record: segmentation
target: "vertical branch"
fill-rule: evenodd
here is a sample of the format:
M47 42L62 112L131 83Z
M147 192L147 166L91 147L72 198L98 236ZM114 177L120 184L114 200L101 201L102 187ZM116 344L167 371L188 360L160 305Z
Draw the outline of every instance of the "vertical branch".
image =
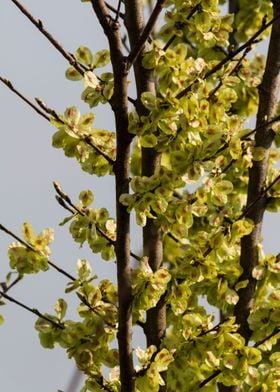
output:
M122 53L122 43L119 23L111 18L109 11L105 4L104 0L91 0L92 6L109 41L110 51L115 83L113 96L111 100L112 110L114 111L116 127L117 151L116 160L114 165L116 196L117 232L116 247L115 247L117 262L118 296L119 304L119 322L118 339L120 370L121 392L134 392L134 371L132 353L132 320L131 303L132 299L131 278L130 253L130 216L126 209L119 201L120 195L129 192L129 169L130 147L131 138L128 132L128 120L127 71L125 58Z
M274 23L272 29L269 46L266 66L262 82L259 88L259 107L257 117L257 130L255 136L255 146L266 148L266 153L263 161L253 161L253 165L249 172L249 182L248 187L247 208L255 200L259 197L253 208L251 208L245 216L252 219L255 225L251 234L242 238L241 243L241 257L240 261L243 271L240 280L248 279L249 282L246 288L239 290L239 301L235 309L235 314L237 322L240 326L240 332L247 342L249 341L251 334L248 323L248 318L252 304L256 283L252 276L252 270L259 262L258 245L260 241L263 218L266 202L266 198L261 196L265 183L267 174L268 166L269 151L274 137L274 133L268 125L261 125L272 119L274 115L280 86L280 22L278 18ZM274 16L280 16L280 4L278 0L273 1Z
M161 230L155 225L153 220L148 219L146 225L143 230L143 254L149 257L149 264L154 272L162 265L162 241ZM147 312L147 317L144 331L145 331L148 346L153 344L159 347L166 328L166 311L164 302L163 300L158 303L156 307L151 309ZM141 0L125 0L126 12L126 16L125 23L127 28L132 50L137 46L139 37L144 29L143 5ZM140 116L148 114L148 110L142 106L140 98L142 93L148 91L156 95L156 89L152 71L143 68L141 64L141 54L136 59L134 63L134 69L137 91L137 111ZM152 176L160 164L160 154L155 150L151 148L142 148L142 176ZM147 49L147 43L143 48L142 53ZM158 3L155 4L156 8Z
M235 17L239 10L238 0L229 0L229 5L228 7L229 13L234 14L234 18ZM235 24L234 25L233 31L232 31L229 36L229 40L231 47L232 50L234 50L237 48L238 44L235 39L234 36L234 35L236 31Z

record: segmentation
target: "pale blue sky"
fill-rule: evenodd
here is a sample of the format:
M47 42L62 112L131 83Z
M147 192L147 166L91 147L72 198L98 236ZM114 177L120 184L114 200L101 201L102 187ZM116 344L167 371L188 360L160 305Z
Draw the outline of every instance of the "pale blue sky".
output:
M65 217L66 213L55 201L52 180L58 180L68 194L75 200L81 190L90 188L94 191L96 207L106 206L114 214L114 196L112 179L97 179L82 172L76 162L65 157L61 150L54 150L51 146L52 127L3 86L0 85L1 140L0 169L1 186L0 193L0 222L19 234L23 221L30 221L38 232L45 227L55 227L55 242L52 247L53 253L51 259L71 273L75 273L76 258L88 257L92 263L94 271L102 278L114 272L114 265L102 262L85 248L79 250L78 245L73 243L66 227L58 227L58 223ZM0 42L1 56L0 75L10 79L18 89L31 98L39 97L59 112L63 112L67 106L76 105L84 112L90 110L80 101L81 83L68 82L64 77L64 72L67 67L66 61L30 23L9 0L2 0L0 4ZM37 318L12 304L8 304L0 310L7 320L0 330L1 370L1 390L12 392L53 392L60 388L65 391L73 371L73 364L67 359L64 351L60 349L45 350L40 347L37 335L33 327ZM107 46L100 28L89 4L83 4L78 0L48 0L25 0L24 3L64 45L65 49L74 52L79 45L85 45L96 51ZM47 273L28 277L11 291L12 295L32 307L36 307L43 312L53 312L53 305L58 297L71 297L64 294L66 279L53 270ZM266 250L279 252L277 237L277 223L280 215L270 215L266 227ZM8 268L6 249L11 240L5 234L0 232L0 279L2 280ZM113 120L111 111L101 106L94 112L96 116L96 126L113 129ZM75 300L71 310L73 316L76 304Z

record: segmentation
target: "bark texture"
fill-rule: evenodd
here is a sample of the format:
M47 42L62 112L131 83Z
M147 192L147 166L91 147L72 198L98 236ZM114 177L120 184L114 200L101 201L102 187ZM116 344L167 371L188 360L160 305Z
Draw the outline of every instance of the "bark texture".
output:
M267 150L264 159L260 161L254 161L252 167L249 172L249 178L247 204L247 208L254 203L253 208L249 208L246 217L252 219L255 225L254 229L251 234L242 238L241 245L241 257L240 261L243 269L243 273L239 280L248 279L249 282L246 288L239 291L239 301L235 309L236 322L240 325L239 331L248 343L252 334L248 324L248 318L253 302L256 283L252 276L252 270L258 263L259 259L258 248L261 238L261 230L266 203L266 199L262 194L265 185L268 167L268 161L270 149L274 138L274 133L269 125L261 126L272 119L274 115L279 92L280 82L280 22L277 18L272 27L272 31L269 46L266 66L262 82L259 88L259 109L258 109L255 140L256 147L263 147ZM279 16L280 12L280 1L273 1L274 17Z
M111 106L115 116L117 147L116 161L114 165L116 196L117 233L116 248L118 289L119 309L119 323L118 338L120 369L121 392L134 392L134 370L132 352L132 314L131 307L132 299L131 276L130 253L130 216L126 209L119 201L120 195L124 193L129 193L129 171L130 147L131 137L128 132L128 100L127 85L128 87L126 60L122 52L122 43L119 23L111 18L109 11L103 0L92 0L92 4L101 25L109 41L111 60L113 68L114 78L117 82L115 83L113 96L111 100Z

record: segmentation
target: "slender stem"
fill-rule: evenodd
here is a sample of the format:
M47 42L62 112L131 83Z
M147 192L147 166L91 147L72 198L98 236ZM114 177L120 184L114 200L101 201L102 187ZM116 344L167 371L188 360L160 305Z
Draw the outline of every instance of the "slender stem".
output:
M106 7L111 11L113 12L121 18L124 19L125 16L124 13L120 12L120 11L121 10L117 9L111 5L107 2L105 2ZM121 1L118 2L121 3Z
M193 7L193 8L190 12L186 19L187 20L188 20L199 10L201 6L199 2L197 5ZM176 38L178 36L175 34L173 34L167 42L164 47L163 50L166 51Z
M83 216L85 216L86 215L84 211L80 208L75 205L74 204L69 196L63 191L61 187L58 183L54 181L53 183L56 190L59 196L56 198L60 205L64 208L71 212L73 214L77 213ZM116 245L116 241L111 238L99 227L98 223L95 223L96 227L96 229L102 237L106 239L109 243L115 247ZM133 258L140 262L141 258L142 257L140 257L131 251L130 254ZM72 208L72 209L65 204L68 203Z
M199 385L199 389L203 388L204 386L210 382L215 378L221 373L221 370L218 370L216 371L211 375L200 383Z
M17 278L9 284L7 286L6 282L1 282L2 290L6 293L13 287L23 279L23 275L19 274L18 274Z
M271 338L278 334L280 331L280 327L276 327L272 333L266 337L259 341L254 344L254 347L257 347L261 345Z
M24 309L47 321L57 328L62 329L64 329L64 325L57 322L56 322L50 318L41 313L40 311L34 308L31 308L28 306L19 301L5 293L5 292L0 290L0 296L4 297L7 300L15 304Z
M69 63L71 65L81 74L83 75L85 71L85 67L76 60L75 56L66 51L63 47L56 39L53 35L49 33L49 32L44 26L41 20L34 17L22 3L17 0L11 0L11 2L15 4L15 5L31 22L48 40L62 55Z
M14 87L10 80L4 78L0 76L0 81L4 84L14 93L19 97L26 103L34 110L40 115L49 121L49 117L42 111L33 103L27 98L23 95L16 89Z
M26 242L19 237L7 228L4 225L0 224L0 230L4 232L16 240L29 250L35 252L40 253L37 249L32 246L27 242ZM76 280L75 277L74 277L64 270L49 260L48 259L48 264L58 271L59 272L73 281Z

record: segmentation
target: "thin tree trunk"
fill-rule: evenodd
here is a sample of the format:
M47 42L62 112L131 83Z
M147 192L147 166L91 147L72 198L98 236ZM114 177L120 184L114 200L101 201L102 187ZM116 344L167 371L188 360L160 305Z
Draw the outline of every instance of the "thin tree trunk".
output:
M253 165L249 172L249 181L248 188L247 207L259 197L260 198L253 208L249 209L246 217L252 219L255 225L251 234L242 238L241 245L241 257L240 262L243 269L243 273L239 280L249 280L247 287L239 291L239 301L235 308L236 321L240 326L239 331L248 343L251 336L251 331L248 324L248 319L253 301L256 283L252 276L252 270L259 262L258 245L261 239L261 231L266 202L265 197L260 197L265 184L267 173L270 148L274 138L274 133L270 127L261 125L272 119L275 113L280 84L280 21L278 18L273 25L270 41L266 66L262 82L259 88L259 106L256 125L257 131L255 137L256 147L262 147L266 149L266 153L264 159L260 161L253 161ZM280 1L273 1L274 16L280 15Z
M132 351L132 297L131 276L130 253L130 216L126 208L119 201L120 195L124 193L129 193L130 157L130 148L131 136L128 132L128 102L127 85L128 87L126 62L122 52L123 47L121 37L119 25L117 21L113 21L109 16L109 11L106 6L104 0L92 0L92 4L101 25L109 41L110 51L115 83L114 88L114 94L111 100L111 105L115 116L117 147L116 161L114 167L115 177L116 199L117 232L116 249L118 290L119 310L119 322L118 339L120 370L121 392L134 392L134 371Z
M157 227L152 219L147 219L147 223L143 230L143 254L149 257L149 263L153 271L158 270L162 263L162 239L161 230ZM166 307L163 300L160 300L156 307L151 309L147 312L147 316L144 330L147 342L147 346L154 345L159 348L166 329ZM126 0L126 18L125 23L128 31L131 48L135 46L144 27L143 2L140 0ZM140 99L143 92L149 91L156 95L156 88L152 72L142 67L141 63L142 59L140 54L134 64L134 70L136 82L137 94L137 101L136 108L139 115L147 115L148 111L142 104ZM148 148L142 148L142 176L152 176L160 164L160 155L154 149ZM161 392L166 391L166 386L160 388ZM147 49L144 47L143 52Z

